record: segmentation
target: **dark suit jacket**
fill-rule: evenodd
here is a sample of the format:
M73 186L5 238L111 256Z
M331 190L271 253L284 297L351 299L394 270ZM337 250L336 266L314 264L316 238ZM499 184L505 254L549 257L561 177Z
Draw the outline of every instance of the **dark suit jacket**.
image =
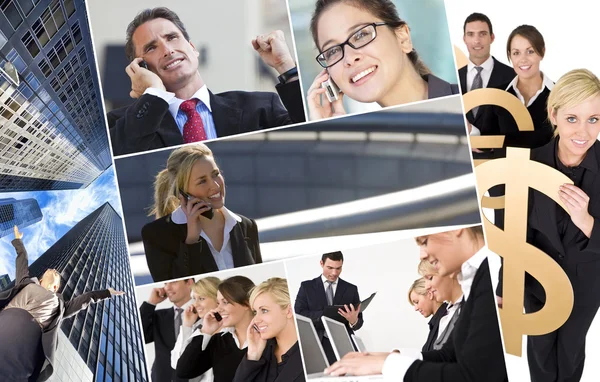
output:
M281 99L274 93L266 92L255 92L233 91L216 94L210 93L210 102L217 135L222 137L295 123L305 122L305 118L299 81L293 81L284 85L278 84L276 88ZM111 111L107 116L114 156L183 144L183 137L176 123L168 109L168 103L159 97L147 94L142 96L129 106Z
M491 75L487 87L496 89L505 90L507 85L513 80L516 75L513 68L500 62L493 57L492 58L494 63ZM468 122L480 129L482 135L495 135L499 132L490 130L490 121L492 109L492 106L485 105L479 107L478 112L475 118L471 110L466 114ZM464 66L458 70L458 71L462 94L467 93L467 83L466 79L468 66Z
M448 304L444 302L438 309L430 320L428 324L430 329L427 340L422 349L422 351L429 351L434 350L434 345L437 339L439 328L441 318L447 314L447 308Z
M459 88L457 84L451 84L439 78L432 74L429 74L422 77L428 82L428 99L431 99L455 94L459 94Z
M58 312L46 329L42 332L42 345L46 359L48 363L42 370L38 377L38 381L45 381L52 375L53 371L54 354L58 345L58 331L63 319L71 317L78 313L79 311L87 308L89 304L111 297L109 290L98 290L84 293L67 301L63 299L62 295L57 293L59 304ZM13 298L27 285L36 282L34 279L30 278L28 266L28 255L21 239L16 239L11 242L17 251L16 265L15 286L0 293L0 310L4 309Z
M487 258L482 263L475 275L469 297L463 307L450 338L440 350L435 351L423 352L423 361L417 360L409 368L404 378L404 382L503 382L508 381L504 358L494 294L492 288L489 266Z
M143 301L140 307L140 313L145 343L148 344L153 342L155 350L155 359L151 369L151 376L153 381L163 381L167 382L176 381L187 381L187 379L177 379L175 371L171 366L171 351L174 347L176 342L174 326L174 312L173 308L156 310L156 306Z
M189 245L184 242L187 236L187 224L177 224L172 222L170 214L145 225L142 229L142 237L144 245L147 263L154 282L218 271L218 267L213 257L208 244L202 237L198 243ZM243 220L234 226L231 232L230 237L234 266L238 267L255 264L262 263L259 243L257 226L254 220L238 215Z
M600 231L600 142L596 142L587 152L594 151L595 161L589 160L589 167L595 167L595 171L587 169L582 180L581 189L589 196L588 212L594 217L595 221L590 239L569 220L564 237L560 237L557 218L558 205L551 199L538 191L530 191L528 208L527 242L546 253L564 269L568 276L574 289L576 304L586 305L591 304L596 306L600 304L600 298L597 292L600 288ZM555 168L555 151L558 138L554 138L551 142L537 149L531 150L531 159ZM526 292L533 295L540 301L545 301L545 293L542 286L534 278L526 276ZM502 297L502 269L496 294Z
M294 309L296 313L309 318L312 320L318 335L322 341L325 331L321 318L324 310L328 305L323 282L320 276L314 279L302 282L296 298ZM334 298L334 305L353 304L355 308L361 302L358 291L356 286L338 278L338 282ZM350 335L356 330L359 330L363 324L362 311L358 316L358 322L352 329L348 322L344 322Z
M237 369L233 382L305 382L304 371L298 342L295 343L282 358L283 364L279 373L277 372L278 366L277 360L274 353L276 344L275 339L269 339L261 357L258 361L251 361L244 356Z

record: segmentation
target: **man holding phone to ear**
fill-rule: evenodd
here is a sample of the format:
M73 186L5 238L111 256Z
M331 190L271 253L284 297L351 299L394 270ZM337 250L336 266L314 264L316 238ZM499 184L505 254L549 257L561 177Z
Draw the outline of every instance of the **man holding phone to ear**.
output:
M183 312L192 303L191 296L191 288L194 283L194 278L182 280L166 282L162 288L156 288L152 289L150 296L140 307L140 314L146 344L154 342L155 350L155 359L151 369L151 376L153 381L188 381L176 377L175 371L171 366L171 351L174 347L183 321ZM168 299L174 306L166 309L156 309L156 305Z
M345 320L346 329L350 335L363 326L363 317L360 311L360 299L357 287L339 278L341 273L344 259L340 251L323 254L320 263L322 270L322 275L314 279L302 282L296 298L294 309L297 314L311 318L323 346L324 351L331 365L337 360L334 353L321 320L325 307L333 305L344 305L343 309L338 310L339 315Z
M198 51L192 43L183 24L177 15L167 8L162 7L141 11L128 26L126 36L126 53L131 62L125 69L132 82L131 97L138 99L128 107L111 111L108 115L113 155L120 155L193 142L295 123L304 122L305 118L296 65L286 44L282 31L275 31L265 36L257 36L251 44L266 64L277 70L279 83L276 88L281 100L275 93L232 91L214 94L208 90L198 70Z

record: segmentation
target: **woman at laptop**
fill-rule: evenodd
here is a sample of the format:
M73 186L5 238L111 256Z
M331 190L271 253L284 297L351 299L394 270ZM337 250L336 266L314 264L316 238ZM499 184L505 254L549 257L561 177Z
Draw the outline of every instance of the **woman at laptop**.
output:
M430 262L442 277L460 273L459 281L464 295L464 305L454 328L454 333L441 349L427 352L413 352L405 350L389 353L350 353L327 369L325 373L337 376L347 374L360 375L383 374L386 379L408 382L435 382L450 381L454 382L469 381L503 382L508 381L498 321L487 256L490 252L485 248L482 227L479 226L417 237L416 241L421 248L421 258Z
M418 270L425 280L425 288L427 292L432 294L434 301L443 304L433 317L439 317L436 323L435 334L431 329L428 341L421 351L439 350L445 343L449 339L460 313L462 303L463 295L460 284L454 275L446 276L442 277L428 260L421 260Z
M305 382L304 372L298 343L298 339L288 287L286 279L280 278L270 278L253 289L250 298L250 304L256 315L248 327L247 336L248 350L238 367L233 382Z
M212 368L214 376L214 382L232 382L237 368L242 358L246 356L247 346L247 332L254 315L249 303L249 294L255 285L251 280L243 276L234 276L225 280L219 285L217 294L218 308L210 311L204 315L201 331L202 336L195 336L187 346L177 362L176 373L178 378L191 379L203 374Z

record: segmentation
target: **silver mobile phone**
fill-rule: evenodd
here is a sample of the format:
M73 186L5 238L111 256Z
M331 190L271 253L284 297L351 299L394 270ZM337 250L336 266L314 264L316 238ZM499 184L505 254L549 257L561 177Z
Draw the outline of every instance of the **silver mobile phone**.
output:
M329 79L321 83L321 87L326 89L326 93L327 98L331 103L339 99L339 89L335 83L330 77Z

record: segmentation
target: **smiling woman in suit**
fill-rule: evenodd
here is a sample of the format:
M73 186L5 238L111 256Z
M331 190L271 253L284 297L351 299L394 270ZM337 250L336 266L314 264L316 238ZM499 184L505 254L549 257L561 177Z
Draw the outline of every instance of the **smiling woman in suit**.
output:
M171 154L167 162L167 167L156 175L154 205L152 211L157 220L145 225L142 230L142 235L148 267L154 281L161 281L248 265L262 262L256 223L252 220L229 211L225 206L225 182L210 149L203 144L195 144L176 149Z
M574 294L574 306L568 320L556 331L541 336L528 336L528 359L532 382L547 381L580 381L584 367L586 335L600 305L600 296L597 292L600 288L600 194L600 143L598 139L600 132L600 80L588 70L578 69L569 72L562 76L550 92L547 109L549 119L555 127L554 137L550 143L531 152L531 159L552 167L569 177L575 184L565 184L556 190L567 211L542 194L535 191L530 192L527 236L528 242L544 252L560 265L570 280ZM540 310L545 304L545 293L543 287L533 278L527 275L525 285L525 311L530 313ZM500 283L497 292L503 292Z
M455 94L459 93L458 85L449 83L433 75L419 57L413 46L408 24L400 18L393 2L389 0L318 0L311 21L311 31L314 42L320 54L315 58L324 69L317 76L308 91L308 107L311 120L346 114L342 102L343 94L359 102L376 102L383 107L390 106ZM319 99L328 91L320 85L329 79L333 80L342 92L337 100L331 102L324 96L322 105Z
M289 292L287 280L282 278L270 278L253 289L250 298L250 303L256 315L248 327L247 337L248 347L247 355L243 357L235 375L234 382L304 382L305 380L297 334Z
M459 281L464 295L464 301L460 315L454 327L452 335L441 349L422 352L403 348L399 352L385 353L350 353L327 369L326 373L337 375L349 374L360 375L383 374L386 380L392 380L408 382L474 382L478 381L499 382L508 381L489 268L487 256L489 252L485 247L482 226L472 227L417 237L416 241L421 248L421 258L430 262L440 276L444 277L460 273Z

